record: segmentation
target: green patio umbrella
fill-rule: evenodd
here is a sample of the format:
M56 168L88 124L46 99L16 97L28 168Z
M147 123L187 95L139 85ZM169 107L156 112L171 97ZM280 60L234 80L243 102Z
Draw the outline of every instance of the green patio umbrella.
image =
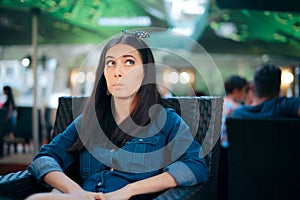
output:
M79 44L86 43L99 43L124 29L131 29L140 27L155 26L163 27L167 28L167 21L162 16L156 17L148 12L139 5L138 1L110 0L95 0L91 1L79 0L2 0L0 3L0 32L1 38L0 45L25 44L32 44L33 53L32 54L32 63L34 83L33 94L34 98L33 107L33 135L35 152L37 152L39 147L37 100L37 60L38 44L73 43ZM150 3L148 8L153 8L164 13L163 1L158 1L155 3Z

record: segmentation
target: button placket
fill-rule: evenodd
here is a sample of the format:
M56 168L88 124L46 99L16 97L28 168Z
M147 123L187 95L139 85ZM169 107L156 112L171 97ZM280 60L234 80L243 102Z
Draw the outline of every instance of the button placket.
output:
M103 187L104 187L104 173L103 172L99 174L99 178L97 183L96 181L96 191L100 191L100 188Z
M112 148L110 151L112 154L111 155L111 159L112 163L110 164L113 164L113 155L115 152L114 148L113 150ZM111 172L115 170L114 169L112 166L110 169Z

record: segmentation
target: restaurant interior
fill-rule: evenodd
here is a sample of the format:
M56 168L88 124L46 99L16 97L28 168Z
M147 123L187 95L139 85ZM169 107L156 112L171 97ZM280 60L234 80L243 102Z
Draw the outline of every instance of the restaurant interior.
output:
M41 146L51 141L60 96L89 96L95 80L95 72L103 44L112 36L122 34L122 30L134 31L139 30L147 31L149 35L145 40L153 50L157 66L157 80L162 87L161 91L163 96L197 96L200 92L202 96L216 96L221 97L225 96L224 80L231 75L239 75L251 82L255 68L263 63L271 63L280 66L282 73L281 96L300 97L300 2L296 0L279 1L253 0L94 0L87 1L68 0L0 0L0 104L4 103L5 97L1 89L4 85L12 86L18 113L18 133L12 138L6 137L4 141L4 155L0 160L0 184L2 175L25 170ZM231 192L228 185L222 186L218 185L219 199L277 199L286 195L286 191L276 192L277 188L271 188L273 196L264 195L264 191L255 191L259 196ZM297 199L299 192L294 189L287 196L291 199ZM299 180L293 180L294 188L300 185ZM299 126L292 131L300 133ZM290 179L285 179L286 185L290 184ZM297 160L294 166L300 166ZM293 170L291 165L287 170ZM233 183L234 187L240 183ZM225 188L221 192L220 187Z

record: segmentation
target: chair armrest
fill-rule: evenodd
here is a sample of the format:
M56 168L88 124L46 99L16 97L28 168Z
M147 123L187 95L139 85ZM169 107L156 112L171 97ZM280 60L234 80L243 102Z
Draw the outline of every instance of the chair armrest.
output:
M51 189L44 186L35 179L35 177L26 170L22 171L21 171L0 176L0 197L2 198L13 199L15 200L20 199L24 199L30 195L34 193L41 192L49 191Z
M188 187L178 187L167 190L155 198L154 200L195 200L193 199L202 200L213 200L217 199L217 194L211 190L211 183L207 182L194 186Z
M178 187L169 189L165 191L154 199L155 200L174 200L178 199L182 200L190 194L197 186L193 186L191 187Z

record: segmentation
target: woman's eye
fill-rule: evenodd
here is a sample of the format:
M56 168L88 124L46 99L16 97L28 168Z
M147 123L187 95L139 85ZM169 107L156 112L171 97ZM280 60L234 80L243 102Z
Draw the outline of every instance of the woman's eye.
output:
M126 65L130 66L134 65L134 61L132 60L126 60L125 64L126 62Z
M106 64L108 66L114 66L114 61L107 61Z

